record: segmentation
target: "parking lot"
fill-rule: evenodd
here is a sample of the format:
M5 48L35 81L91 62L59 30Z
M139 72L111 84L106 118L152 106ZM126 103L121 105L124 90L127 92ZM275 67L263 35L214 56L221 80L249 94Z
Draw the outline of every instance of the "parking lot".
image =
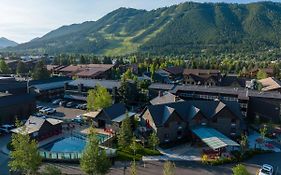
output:
M79 115L86 113L86 110L76 109L75 106L70 108L57 105L52 104L51 102L49 103L38 101L37 100L37 105L39 105L45 107L52 108L56 109L56 112L52 114L47 115L48 117L52 117L62 119L72 119Z

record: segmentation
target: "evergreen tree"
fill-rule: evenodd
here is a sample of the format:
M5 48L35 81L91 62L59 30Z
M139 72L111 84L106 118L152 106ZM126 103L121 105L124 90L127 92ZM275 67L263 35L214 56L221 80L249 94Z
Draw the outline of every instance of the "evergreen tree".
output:
M99 85L98 84L94 90L89 90L87 98L87 107L90 111L102 109L108 107L112 105L112 98L110 94L106 88Z
M28 71L25 64L21 61L19 61L17 65L16 73L19 75L22 75L28 72Z
M258 80L267 78L269 76L267 74L264 70L260 69L257 73L257 78Z
M41 158L38 152L37 143L36 141L31 139L29 135L27 133L26 126L22 126L20 130L22 132L20 133L16 133L12 134L12 139L11 144L13 148L13 149L10 153L10 159L11 159L8 165L12 171L20 171L25 174L35 174L41 164ZM17 121L17 127L21 127L20 126Z
M106 155L105 150L100 151L102 150L99 147L99 142L93 127L90 128L90 133L88 136L88 141L86 146L82 154L82 156L80 162L80 166L81 168L86 174L91 175L104 175L108 172L111 165L109 160Z
M0 62L0 73L3 74L9 74L10 73L10 69L4 60L5 59L1 59Z
M149 146L155 150L156 148L159 144L159 138L157 137L157 133L156 132L152 132L150 136L149 137L148 142Z
M126 118L124 119L118 132L117 139L118 137L118 146L122 148L125 148L130 145L130 142L131 144L133 133L132 135L131 120L129 117L127 112L126 114Z
M50 75L43 61L42 60L40 61L36 64L32 74L32 78L35 80L46 79L50 77Z

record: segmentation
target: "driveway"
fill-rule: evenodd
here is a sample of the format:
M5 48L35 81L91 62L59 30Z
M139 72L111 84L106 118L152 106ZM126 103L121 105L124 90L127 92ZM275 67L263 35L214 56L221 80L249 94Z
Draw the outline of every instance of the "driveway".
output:
M11 135L8 135L4 136L0 136L0 150L1 148L0 153L0 174L3 175L8 175L9 173L8 163L9 159L8 155L7 155L2 152L2 148L7 145L7 144L10 140L11 139Z
M201 159L201 153L203 148L202 147L200 148L192 146L188 143L184 144L182 144L169 149L165 149L159 148L157 149L164 155L160 156L145 156L143 157L143 161L156 161L161 160L180 161L200 161Z

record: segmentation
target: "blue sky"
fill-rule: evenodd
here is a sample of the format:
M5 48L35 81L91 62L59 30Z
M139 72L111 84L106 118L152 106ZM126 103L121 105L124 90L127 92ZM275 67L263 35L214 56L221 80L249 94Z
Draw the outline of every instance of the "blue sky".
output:
M0 37L5 37L20 43L28 41L36 37L40 37L48 32L57 28L63 25L67 25L75 23L80 23L86 21L91 21L96 20L108 13L120 7L130 7L140 9L145 9L149 10L157 8L185 2L187 0L1 0L0 7ZM261 0L194 0L198 2L233 2L244 3L260 1ZM277 2L281 2L281 0L276 0Z

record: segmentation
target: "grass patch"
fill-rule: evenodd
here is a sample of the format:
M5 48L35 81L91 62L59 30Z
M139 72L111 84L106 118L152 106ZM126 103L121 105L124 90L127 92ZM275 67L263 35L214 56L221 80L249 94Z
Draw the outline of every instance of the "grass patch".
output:
M158 150L154 150L149 148L144 148L142 145L138 144L137 145L136 155L134 157L134 151L130 148L129 147L125 148L118 148L117 151L117 157L116 159L120 161L130 161L134 160L134 158L138 161L142 159L143 156L152 156L161 155L161 154Z

